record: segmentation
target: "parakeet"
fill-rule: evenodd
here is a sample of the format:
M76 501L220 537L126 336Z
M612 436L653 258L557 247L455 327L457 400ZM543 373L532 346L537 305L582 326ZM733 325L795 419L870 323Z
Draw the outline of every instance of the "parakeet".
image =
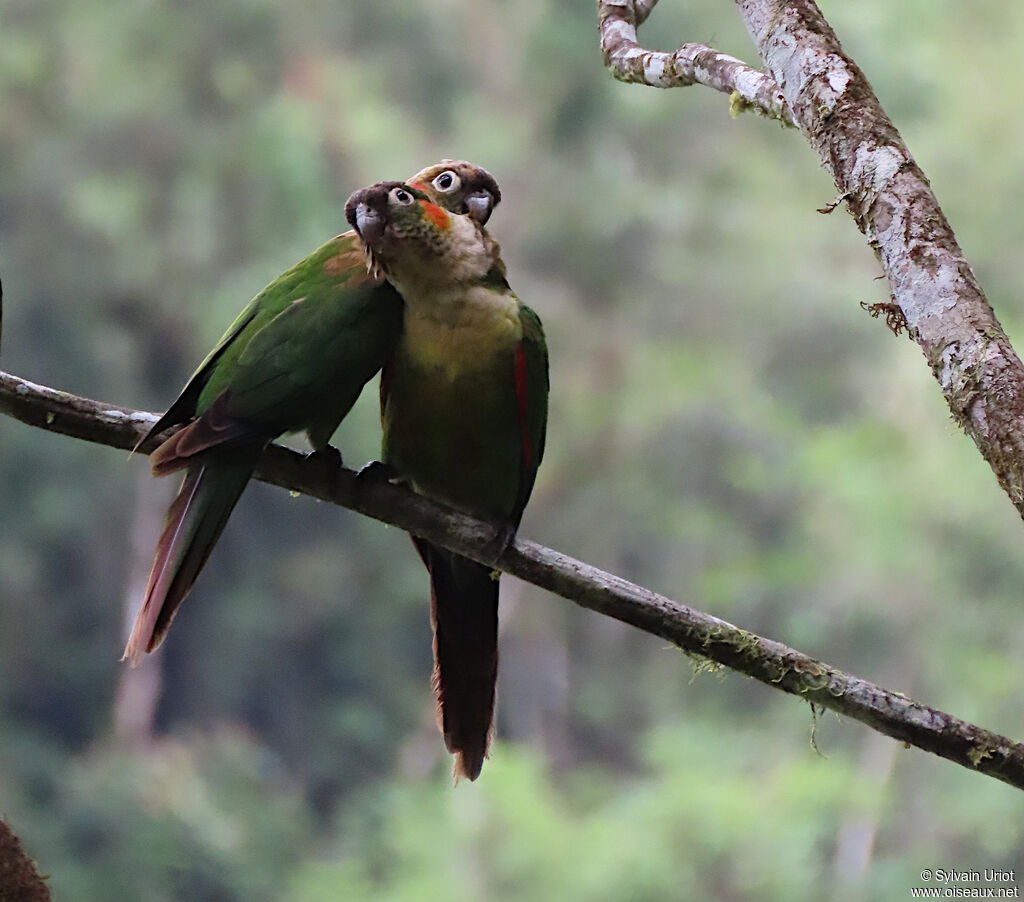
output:
M355 193L346 204L346 216L364 241L372 258L405 301L403 332L382 374L383 460L388 469L419 493L494 523L508 539L516 532L544 451L549 384L547 347L539 318L510 290L498 245L472 217L448 213L410 184L386 182ZM492 727L497 669L498 580L492 569L414 537L415 545L430 575L434 657L434 684L446 748L454 754L454 777L477 778L488 750Z
M140 610L123 655L133 664L161 643L178 608L210 554L266 445L282 433L305 431L314 450L326 451L331 436L364 387L391 354L402 329L403 302L396 290L373 272L360 241L351 231L334 238L272 282L251 301L199 367L177 399L139 444L169 427L188 423L152 453L153 474L160 476L186 468L183 483L167 514ZM439 204L485 223L501 194L491 175L469 163L446 161L422 171L413 179Z

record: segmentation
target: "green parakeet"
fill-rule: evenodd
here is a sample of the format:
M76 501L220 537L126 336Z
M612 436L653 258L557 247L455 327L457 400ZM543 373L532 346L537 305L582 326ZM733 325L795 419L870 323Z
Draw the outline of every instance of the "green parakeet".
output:
M547 350L540 320L510 289L497 243L469 216L449 214L411 185L388 181L355 193L346 204L346 215L366 245L374 261L405 300L403 333L382 373L383 463L417 492L494 523L508 540L515 532L531 492L544 450L549 382ZM490 568L413 537L430 577L435 668L434 680L444 741L454 757L454 777L477 778L487 753L492 729L497 669L498 579Z
M143 441L174 425L187 424L152 452L153 474L160 476L182 469L188 471L167 514L143 600L123 656L133 664L161 643L178 608L210 554L266 445L282 433L305 431L313 448L321 452L365 385L392 353L402 329L403 303L397 291L374 271L357 236L351 231L334 238L272 282L250 302L194 374L176 401L149 431ZM501 194L491 175L469 163L445 161L420 172L413 180L439 204L485 223Z

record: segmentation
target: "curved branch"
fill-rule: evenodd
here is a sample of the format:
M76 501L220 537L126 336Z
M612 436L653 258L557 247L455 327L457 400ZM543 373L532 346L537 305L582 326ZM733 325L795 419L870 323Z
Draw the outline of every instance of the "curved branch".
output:
M776 78L792 110L794 120L830 172L855 221L878 256L912 338L919 344L947 401L954 420L970 435L1020 514L1024 517L1024 368L985 297L925 177L877 99L863 73L842 50L840 42L812 0L737 0L737 5L766 65Z
M771 76L748 66L738 59L699 43L686 43L673 53L653 51L641 48L637 42L636 29L648 16L658 0L599 0L599 18L600 40L605 62L618 80L663 88L687 86L699 83L733 95L733 109L752 108L765 115L792 125L789 111L781 91Z
M773 640L762 637L536 543L518 538L499 559L496 567L585 607L629 624L671 642L687 653L710 659L769 685L860 721L880 732L1024 790L1024 746L842 671ZM272 444L262 457L256 475L261 480L331 502L401 528L478 561L493 564L494 527L385 482L360 480L356 473ZM67 394L0 372L0 412L35 426L114 447L131 449L155 419L154 415Z
M599 0L600 41L606 63L620 79L665 87L702 83L723 91L755 74L762 80L756 92L741 95L744 100L766 111L781 110L799 127L833 177L839 193L837 201L819 212L828 213L843 200L880 260L899 312L897 321L920 346L945 397L954 420L971 437L1019 513L1024 517L1024 367L987 301L925 177L855 63L844 54L836 36L812 0L735 0L770 75L730 64L719 77L676 75L677 57L688 57L698 45L686 44L674 55L647 51L636 44L636 27L650 12L657 0Z

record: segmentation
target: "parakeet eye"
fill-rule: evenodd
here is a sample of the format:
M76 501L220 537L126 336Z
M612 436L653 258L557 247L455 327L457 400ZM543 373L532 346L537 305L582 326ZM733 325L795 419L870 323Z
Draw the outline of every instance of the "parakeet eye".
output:
M458 190L461 185L461 180L457 173L452 170L446 170L440 174L433 180L432 184L438 191L446 194Z
M390 198L398 204L402 206L407 206L412 204L414 200L413 196L403 188L397 187L390 192Z

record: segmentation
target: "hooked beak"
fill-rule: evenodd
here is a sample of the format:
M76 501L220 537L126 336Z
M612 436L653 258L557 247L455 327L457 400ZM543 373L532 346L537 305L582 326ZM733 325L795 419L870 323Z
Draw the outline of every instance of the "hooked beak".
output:
M363 203L358 203L355 208L354 215L350 221L364 243L372 245L378 242L383 235L387 224L385 219L381 212Z
M387 207L387 196L391 183L380 183L353 193L348 200L345 207L345 215L348 222L355 230L366 246L371 247L379 243L384 236L388 226Z
M481 226L485 225L490 217L495 205L493 197L489 191L484 190L480 190L468 196L465 201L465 212L475 221Z

